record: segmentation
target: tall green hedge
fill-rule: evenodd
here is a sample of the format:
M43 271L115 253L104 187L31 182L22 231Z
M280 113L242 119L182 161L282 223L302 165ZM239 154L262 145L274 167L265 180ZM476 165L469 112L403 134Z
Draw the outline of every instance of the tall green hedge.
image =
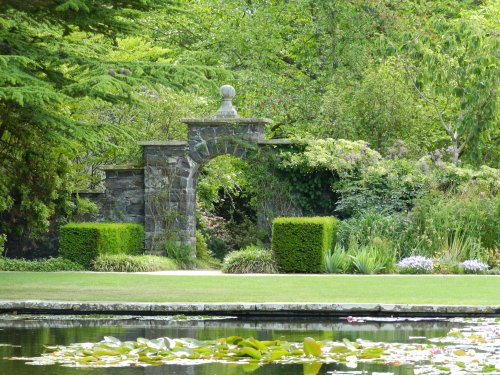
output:
M298 217L294 218L278 218L273 221L272 236L272 249L275 255L279 271L287 273L320 273L325 272L325 256L336 240L336 235L338 224L338 220L332 217Z
M60 236L60 254L65 257L88 268L97 257L102 254L138 254L142 252L144 236L144 230L142 225L129 223L71 223L61 227Z

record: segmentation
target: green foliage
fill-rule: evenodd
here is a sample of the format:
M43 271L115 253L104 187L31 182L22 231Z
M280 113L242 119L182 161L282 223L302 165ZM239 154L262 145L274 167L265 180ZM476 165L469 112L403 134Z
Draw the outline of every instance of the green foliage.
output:
M429 105L419 98L417 94L410 89L401 63L394 59L388 59L378 64L373 62L365 69L360 80L353 79L349 77L341 76L335 78L330 86L327 94L323 97L322 114L324 121L325 133L332 138L341 138L353 141L364 140L375 150L381 153L386 153L397 140L404 140L407 148L406 152L410 155L418 155L441 147L445 144L442 139L447 136L436 124L432 122L429 114L432 110Z
M100 1L83 0L26 2L8 0L0 3L0 154L0 225L8 235L10 247L19 243L17 254L33 255L35 242L59 224L54 218L69 215L71 185L82 183L74 175L82 172L81 167L76 168L71 162L80 153L77 162L88 161L88 156L98 154L108 158L113 154L132 154L133 151L117 151L117 145L136 143L131 130L112 118L97 118L98 109L114 107L113 115L119 116L124 102L142 115L140 125L146 127L148 116L156 117L167 127L176 120L165 121L165 114L158 116L153 104L140 107L145 102L164 104L151 98L156 94L163 98L167 95L161 86L176 80L178 87L197 87L206 74L216 78L215 69L184 65L180 66L168 60L170 50L145 43L144 30L149 27L144 22L148 11L161 8L164 12L171 12L175 9L168 0L152 2L148 0ZM95 170L90 162L85 167L92 174Z
M385 266L383 261L380 261L379 254L370 247L364 247L353 254L355 255L350 255L353 264L354 272L362 274L374 274L379 273L384 270Z
M4 250L4 246L7 238L5 234L0 234L0 256L3 256Z
M92 270L100 272L149 272L170 270L174 270L178 269L177 263L173 260L165 257L149 255L142 255L138 256L122 254L111 255L107 254L102 254L92 261Z
M209 258L211 254L210 253L207 246L206 240L204 236L200 230L196 230L196 258L201 259L205 259Z
M337 209L343 216L351 216L366 210L376 210L391 213L405 212L412 207L416 198L429 187L429 176L416 166L414 162L399 160L383 160L375 165L363 167L358 173L345 176L334 183L333 187L342 196L337 205Z
M325 255L332 247L336 242L338 221L332 217L301 217L297 218L278 218L273 221L272 244L272 250L275 255L278 268L280 272L291 273L321 273L325 271Z
M194 246L184 244L179 241L172 239L167 239L165 242L165 248L166 256L176 262L180 268L186 268L188 269L193 268L194 265L192 257L193 255Z
M369 148L367 143L363 141L350 141L342 139L338 139L326 138L307 142L304 152L291 154L289 163L285 162L285 165L311 170L328 170L340 175L344 175L361 168L376 164L381 159L381 155L377 152Z
M97 215L99 211L99 208L97 204L89 199L85 198L80 198L79 194L76 194L75 199L75 208L72 217L72 222L90 222L95 221Z
M396 52L403 62L407 74L415 90L426 102L432 106L435 118L447 135L453 152L454 163L458 164L458 159L463 153L467 153L468 158L476 163L482 162L483 150L482 144L494 130L498 131L497 94L498 80L499 76L495 56L498 50L498 39L491 31L497 24L499 14L497 0L483 2L474 7L470 6L466 7L460 2L450 2L447 17L443 17L440 13L432 14L433 6L414 3L415 13L427 13L427 17L420 17L421 24L414 25L407 31L395 36L398 44Z
M267 274L277 273L276 265L271 252L263 248L256 246L249 246L239 251L233 251L225 257L223 262L222 271L226 273L235 273L239 274L250 273L269 273Z
M390 273L394 271L397 254L396 248L392 242L386 238L374 237L364 239L360 236L361 239L366 241L366 244L362 245L359 243L358 236L350 237L347 254L351 259L352 263L350 270L355 273L367 274L386 273Z
M480 249L494 249L499 247L500 241L499 229L500 225L500 217L499 213L500 201L500 196L491 196L472 187L467 191L463 193L450 194L435 192L420 198L410 214L411 223L404 233L403 244L407 249L413 249L413 253L430 257L439 254L450 257L456 261L460 261L477 257L481 258Z
M60 238L60 254L63 256L88 268L91 266L93 260L100 255L106 254L110 255L115 254L121 254L132 255L142 252L144 237L144 230L141 225L128 223L70 223L61 227Z
M46 272L69 271L81 271L86 269L82 265L60 257L36 260L14 259L0 257L0 271Z
M330 251L326 253L325 258L326 273L346 273L350 270L351 259L342 246L338 242L334 248Z
M358 243L363 246L368 244L374 238L387 238L393 240L396 244L400 241L397 240L408 224L408 219L406 215L398 214L387 214L381 211L369 210L361 212L357 215L345 220L340 221L338 229L338 243L347 248L352 238Z

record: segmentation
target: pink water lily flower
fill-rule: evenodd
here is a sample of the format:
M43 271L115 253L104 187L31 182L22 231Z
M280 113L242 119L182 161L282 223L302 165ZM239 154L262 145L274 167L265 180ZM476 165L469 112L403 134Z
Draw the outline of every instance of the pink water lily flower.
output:
M442 354L443 354L443 349L438 347L434 347L436 348L431 348L429 351L431 355Z

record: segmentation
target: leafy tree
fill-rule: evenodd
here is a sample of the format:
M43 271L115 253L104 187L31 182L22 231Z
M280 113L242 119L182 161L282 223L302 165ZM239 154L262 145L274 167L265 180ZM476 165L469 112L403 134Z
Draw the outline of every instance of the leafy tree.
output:
M458 165L460 156L466 152L470 160L477 162L481 160L483 143L499 125L497 109L498 66L494 57L498 54L498 42L495 30L498 26L499 12L498 1L484 1L481 6L463 10L457 5L453 8L457 13L447 17L441 13L435 14L421 25L417 25L401 36L403 43L397 52L404 63L405 70L415 90L432 108L435 116L448 137L453 162Z
M83 106L98 102L134 101L132 88L139 85L148 86L165 81L177 69L167 62L152 66L150 61L131 61L113 59L107 51L119 48L118 36L138 33L136 20L153 5L168 10L169 1L156 2L145 0L104 1L78 0L40 0L28 2L13 0L5 0L0 5L0 173L0 232L8 232L10 244L19 244L18 252L30 253L31 241L47 231L50 219L59 207L66 210L71 184L68 179L71 169L70 161L79 144L89 147L108 142L110 131L125 136L123 129L109 124L84 122L78 112ZM183 72L191 71L192 77L201 75L196 68L184 67Z
M372 65L365 70L361 81L353 80L349 82L340 77L335 79L324 98L322 110L324 134L336 138L367 141L371 147L380 152L386 153L397 140L403 139L415 156L437 148L443 145L444 132L434 124L429 113L430 107L410 90L402 68L395 59L387 59L383 63Z

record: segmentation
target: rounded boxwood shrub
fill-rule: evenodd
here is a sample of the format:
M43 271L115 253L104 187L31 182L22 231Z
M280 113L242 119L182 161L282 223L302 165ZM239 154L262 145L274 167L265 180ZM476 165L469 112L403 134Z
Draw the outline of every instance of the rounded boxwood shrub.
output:
M256 246L251 246L239 251L235 251L229 254L225 257L223 262L222 271L226 273L276 273L277 271L274 259L270 251Z

